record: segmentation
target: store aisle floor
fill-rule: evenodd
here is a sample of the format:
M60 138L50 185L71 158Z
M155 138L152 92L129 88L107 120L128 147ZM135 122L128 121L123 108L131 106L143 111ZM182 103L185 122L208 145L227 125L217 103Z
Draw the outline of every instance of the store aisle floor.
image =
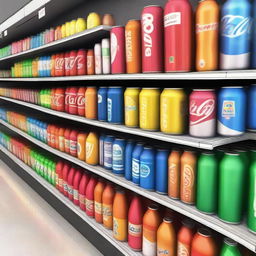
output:
M103 255L75 229L45 201L20 178L4 163L0 160L0 237L0 255L17 256L90 256Z

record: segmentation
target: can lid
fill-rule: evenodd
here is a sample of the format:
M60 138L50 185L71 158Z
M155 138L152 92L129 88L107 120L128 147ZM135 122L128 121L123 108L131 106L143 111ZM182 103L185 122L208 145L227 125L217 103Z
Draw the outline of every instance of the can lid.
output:
M126 140L122 138L115 138L115 140L124 141Z
M182 224L187 227L193 229L195 225L194 221L193 221L190 219L186 218L182 220Z
M142 21L139 19L132 19L128 20L128 22L131 21Z
M140 87L128 87L125 89L140 89Z
M114 136L112 135L106 135L106 137L109 137L114 138Z
M146 145L145 147L144 145L144 149L153 149L153 147L151 146Z
M169 150L165 148L158 148L157 151L163 151L168 152Z
M227 155L239 156L239 155L238 151L237 153L234 151L228 151L224 152L226 156Z
M210 151L204 151L200 154L205 155L214 155L214 152Z
M233 240L227 237L224 238L224 243L230 246L237 246L237 242L236 242Z
M151 90L149 89L154 90L159 90L161 88L152 88L146 87L142 89L145 90Z
M159 5L148 5L144 7L144 9L148 7L159 7L163 8Z
M239 88L243 88L243 86L226 86L224 87L220 87L222 88L235 89Z
M195 151L189 149L185 149L184 152L193 153L195 153Z
M120 25L115 25L117 26L112 26L112 29L115 28L121 27L124 28L124 26Z
M193 91L215 91L215 89L193 89Z
M164 217L163 220L165 223L172 223L174 221L169 217Z
M111 86L107 88L123 88L120 86L115 86L117 87L113 86Z
M148 206L148 209L156 211L158 210L158 206L156 204L152 204Z
M197 233L205 237L210 237L211 235L211 231L209 229L205 228L199 228Z
M98 87L101 88L109 88L105 86L100 86L102 87Z

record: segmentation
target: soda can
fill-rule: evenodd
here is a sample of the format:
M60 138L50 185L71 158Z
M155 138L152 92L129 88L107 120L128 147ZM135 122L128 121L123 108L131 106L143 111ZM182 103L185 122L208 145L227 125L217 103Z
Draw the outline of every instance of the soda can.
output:
M77 62L76 60L77 68L77 75L86 75L87 73L87 51L84 49L79 49L77 52Z
M167 194L168 190L168 162L169 150L163 149L158 149L156 155L156 173L155 188L157 193L163 194Z
M189 103L189 135L197 137L211 137L215 136L216 132L216 97L215 93L213 89L194 89L190 96Z
M151 147L144 147L144 148L140 156L140 187L141 187L148 190L154 190L155 188L155 167L156 163L155 158L155 152L153 148Z
M164 71L163 70L163 10L161 6L155 5L145 6L142 12L141 18L142 22L142 73L160 72Z
M112 160L113 148L114 136L108 135L106 135L104 141L104 168L110 170L112 169Z
M210 152L206 152L201 154L198 160L197 173L196 197L196 207L198 210L208 214L214 214L217 209L217 201L218 179L218 164L216 159L214 153Z
M123 124L124 108L123 106L124 102L123 96L124 98L123 88L121 87L109 87L107 95L107 110L108 122L116 124Z
M80 116L85 116L85 96L86 88L84 87L80 87L77 92L77 114Z
M159 125L160 99L160 92L159 88L143 88L140 93L139 98L139 103L140 101L139 107L140 127L142 129L151 131L155 131L159 130Z
M110 51L110 40L107 38L103 39L102 39L101 45L102 55L102 70L103 74L110 74L111 72L111 68Z
M129 20L125 27L125 32L126 52L126 71L128 74L135 73L141 73L142 69L141 58L141 24L140 20Z
M87 20L87 29L90 29L98 26L101 25L101 18L99 14L95 12L92 12L88 15Z
M102 74L102 59L101 48L101 44L97 43L99 44L95 44L94 49L95 66L95 74L97 75Z
M246 95L243 87L222 87L219 93L218 98L218 126L217 126L219 134L225 136L237 136L241 135L245 132L246 116Z
M247 124L247 128L251 131L256 131L256 114L255 116L256 110L256 85L251 85L248 92L248 107L247 112L248 110Z
M95 73L95 64L94 51L93 49L89 49L88 51L87 49L87 74L90 75L94 75Z
M248 228L251 232L256 233L256 220L255 209L256 195L255 191L256 183L256 160L255 155L256 157L256 153L254 150L254 157L249 169L249 191L248 195L249 195L248 201L248 205L247 224Z
M137 185L141 184L140 183L140 156L143 150L143 143L137 143L134 148L132 152L132 182Z
M99 141L97 133L91 131L87 137L86 142L86 163L92 165L98 165L99 159Z
M64 62L65 64L64 63L65 69L65 76L70 76L70 52L66 52L64 56Z
M195 202L195 195L196 175L196 168L197 160L195 152L191 151L184 151L184 152L181 157L181 166L180 187L180 200L185 203L188 204L194 204Z
M58 54L56 54L55 61L55 76L64 76L65 74L65 65L64 54L62 53Z
M97 119L97 88L95 87L87 87L85 94L85 117L89 119Z
M165 133L178 135L183 134L185 133L187 120L187 98L185 93L183 89L181 88L165 88L161 94L160 99L160 130Z
M124 173L124 167L125 163L124 156L125 158L125 153L126 139L116 138L115 139L113 143L112 162L112 170L114 174L123 175Z
M99 139L99 162L100 166L104 166L104 145L105 135L103 134L102 133Z
M107 121L107 100L108 88L106 87L100 87L98 90L98 120L101 121Z
M70 35L74 35L76 32L76 20L72 20L70 23Z
M252 19L251 14L252 10L250 1L245 0L237 1L227 0L223 5L221 11L221 22L220 45L220 68L225 70L232 69L245 69L249 68L250 62L250 43L252 23Z
M68 101L69 109L69 114L77 115L77 96L78 88L76 87L70 87L69 90L69 103Z
M220 163L219 189L218 190L218 217L225 222L229 223L236 224L240 223L242 219L243 207L243 203L245 188L245 176L246 172L244 164L241 158L238 153L226 152L223 158Z
M70 71L70 76L76 76L77 74L77 51L73 50L70 53L69 59Z
M129 127L138 127L139 123L139 100L140 88L136 87L127 87L124 94L124 100L125 118L125 125Z
M236 242L229 238L225 237L224 239L224 243L222 247L220 252L220 256L226 256L230 255L235 256L240 256L245 254L241 254L239 250L237 242Z
M126 72L125 53L125 30L123 26L116 26L112 28L110 32L111 55L111 73L114 74L121 74Z
M135 146L135 142L132 140L128 140L126 144L124 156L125 161L124 168L124 175L127 180L132 180L132 153Z

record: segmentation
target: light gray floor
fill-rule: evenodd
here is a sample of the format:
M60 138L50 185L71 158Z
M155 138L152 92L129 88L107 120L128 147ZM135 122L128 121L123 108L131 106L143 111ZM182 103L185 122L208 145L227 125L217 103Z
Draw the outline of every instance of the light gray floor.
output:
M75 229L45 201L35 192L4 163L0 159L0 255L13 256L97 256L102 254Z

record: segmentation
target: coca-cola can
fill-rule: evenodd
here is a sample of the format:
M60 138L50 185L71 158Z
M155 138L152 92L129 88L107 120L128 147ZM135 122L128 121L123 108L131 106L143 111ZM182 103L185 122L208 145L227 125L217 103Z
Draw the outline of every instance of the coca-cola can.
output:
M59 111L64 111L65 109L65 90L62 88L56 88L55 92L54 103L55 101L56 110Z
M69 93L70 89L68 86L65 91L65 108L64 108L66 113L69 113L69 100L70 94Z
M85 116L85 96L86 88L84 87L80 87L78 90L77 95L77 99L78 115L81 116Z
M69 92L69 113L75 115L77 115L77 96L78 88L76 87L70 87Z
M125 49L125 28L122 26L116 26L111 29L110 35L111 53L111 73L114 74L121 74L126 72L126 68Z
M163 72L163 10L161 6L153 5L144 7L141 17L142 27L142 73L159 72Z
M77 75L86 75L87 73L87 53L85 49L79 49L77 53Z
M73 50L70 53L69 61L70 67L70 76L76 76L77 74L77 51Z
M65 55L65 76L70 76L70 52L66 52Z
M103 74L110 74L111 65L110 60L110 40L108 38L104 38L103 40L102 38L101 48L102 46L102 68Z
M190 96L189 109L189 134L192 136L205 138L206 137L212 137L216 135L216 95L214 89L194 89Z
M95 64L95 74L102 74L102 65L101 44L97 43L98 44L95 44L94 48Z
M65 74L64 56L64 54L62 53L58 53L60 54L56 54L55 61L55 76L64 76Z

